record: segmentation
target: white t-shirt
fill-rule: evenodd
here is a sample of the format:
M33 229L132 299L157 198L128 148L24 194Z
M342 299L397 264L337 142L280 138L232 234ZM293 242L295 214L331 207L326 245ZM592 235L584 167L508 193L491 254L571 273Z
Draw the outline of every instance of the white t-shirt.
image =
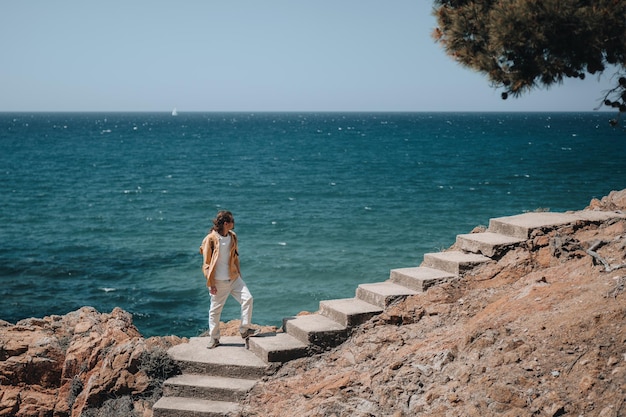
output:
M230 280L229 265L229 260L231 248L231 236L229 233L226 237L220 236L219 239L219 244L218 257L215 269L215 280L226 281Z

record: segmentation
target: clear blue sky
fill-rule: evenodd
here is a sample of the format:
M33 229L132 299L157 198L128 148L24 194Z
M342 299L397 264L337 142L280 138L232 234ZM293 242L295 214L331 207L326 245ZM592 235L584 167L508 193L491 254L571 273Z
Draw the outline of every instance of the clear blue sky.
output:
M590 76L584 81L572 80L546 91L538 90L520 99L501 100L499 91L492 89L484 77L454 63L429 36L436 22L431 13L432 2L427 0L318 0L314 1L274 0L189 0L185 1L133 0L88 1L84 0L18 0L3 2L0 8L0 111L170 111L175 106L180 111L592 111L609 82L609 73L600 80Z

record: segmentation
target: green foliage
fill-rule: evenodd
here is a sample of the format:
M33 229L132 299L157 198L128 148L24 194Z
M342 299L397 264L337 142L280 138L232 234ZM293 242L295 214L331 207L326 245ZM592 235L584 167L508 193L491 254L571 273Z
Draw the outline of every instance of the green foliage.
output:
M446 53L461 64L486 75L494 87L503 89L502 98L519 95L541 86L548 87L567 78L585 78L586 74L600 74L609 68L626 69L626 1L620 0L435 0L434 12L439 25L432 35L445 49ZM616 108L621 112L626 111L626 79L616 77L616 87L605 94L604 104Z

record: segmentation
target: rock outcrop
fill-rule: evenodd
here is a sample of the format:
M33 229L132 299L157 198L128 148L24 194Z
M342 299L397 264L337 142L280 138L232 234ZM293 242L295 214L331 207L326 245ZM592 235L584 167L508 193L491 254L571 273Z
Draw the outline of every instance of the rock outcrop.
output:
M114 309L110 314L102 314L89 306L63 316L51 316L40 319L25 319L13 325L7 322L0 321L0 416L43 416L66 417L109 415L98 410L112 411L117 415L151 415L151 405L161 393L161 381L176 371L172 366L166 351L169 347L184 341L176 337L143 338L133 324L130 314L118 308Z

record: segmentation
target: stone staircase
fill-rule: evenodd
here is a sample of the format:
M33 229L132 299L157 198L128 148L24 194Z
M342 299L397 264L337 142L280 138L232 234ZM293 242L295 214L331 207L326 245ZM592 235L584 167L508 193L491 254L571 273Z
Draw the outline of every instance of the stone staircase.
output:
M153 407L153 416L190 417L204 416L215 417L238 415L239 403L260 378L265 375L268 364L250 351L245 349L245 342L239 337L222 337L220 347L211 350L207 349L208 338L194 337L187 343L174 346L167 352L181 369L182 374L166 380L163 386L163 396Z
M351 330L383 311L394 302L426 290L431 287L451 280L460 279L477 266L489 262L494 262L508 250L522 244L534 236L567 225L601 222L614 218L626 218L625 214L614 212L581 211L570 213L543 212L491 219L487 232L457 235L456 246L459 250L425 254L422 266L391 270L388 281L358 285L354 298L321 301L319 311L314 314L284 318L283 332L260 335L249 339L249 350L245 349L244 341L240 337L222 338L223 345L213 350L206 349L208 338L191 338L189 343L175 346L168 353L181 366L182 374L164 382L164 395L153 407L154 417L228 416L239 415L241 408L239 404L260 378L270 371L272 363L281 363L320 352L341 344L349 337Z

